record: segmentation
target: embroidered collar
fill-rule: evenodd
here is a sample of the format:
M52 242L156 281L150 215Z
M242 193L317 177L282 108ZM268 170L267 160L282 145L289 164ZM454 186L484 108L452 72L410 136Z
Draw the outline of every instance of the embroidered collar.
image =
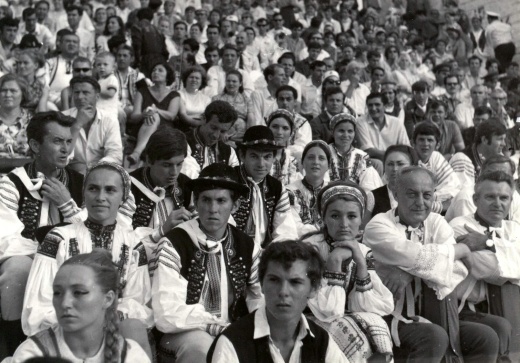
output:
M474 217L477 222L482 226L486 228L488 232L491 228L495 229L496 228L500 228L502 227L502 223L501 222L501 226L497 227L493 227L489 225L489 223L484 220L479 214L478 216L477 210L474 214Z
M154 183L151 176L150 167L145 167L143 170L143 177L144 185L150 190L154 191L157 187ZM174 183L165 187L161 187L166 191L165 197L172 197L174 194L175 187L177 186L177 182L175 181Z
M96 234L106 232L112 232L114 231L116 227L117 221L110 225L104 226L96 222L91 221L90 219L86 219L84 223L85 225L91 232Z
M324 181L317 187L312 186L304 177L302 180L302 184L310 191L314 194L317 194L322 189L324 185Z

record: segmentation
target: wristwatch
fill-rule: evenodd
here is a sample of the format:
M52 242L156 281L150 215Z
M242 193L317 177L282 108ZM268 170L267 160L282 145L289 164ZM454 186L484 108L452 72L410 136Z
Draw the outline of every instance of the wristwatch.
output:
M492 239L488 239L486 242L486 246L491 248L492 247L494 246L494 241Z

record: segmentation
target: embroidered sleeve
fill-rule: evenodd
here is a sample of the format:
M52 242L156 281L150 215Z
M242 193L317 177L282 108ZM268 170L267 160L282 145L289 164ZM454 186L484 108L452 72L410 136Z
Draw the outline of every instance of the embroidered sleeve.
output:
M54 259L56 258L60 245L64 240L60 233L53 229L47 234L41 244L39 245L37 253Z

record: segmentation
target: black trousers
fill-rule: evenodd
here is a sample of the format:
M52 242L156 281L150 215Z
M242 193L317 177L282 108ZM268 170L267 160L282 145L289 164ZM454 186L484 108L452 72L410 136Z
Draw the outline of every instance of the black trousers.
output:
M499 61L499 70L502 74L506 69L511 62L515 54L516 50L514 43L507 43L496 46L494 50L495 54L495 58Z

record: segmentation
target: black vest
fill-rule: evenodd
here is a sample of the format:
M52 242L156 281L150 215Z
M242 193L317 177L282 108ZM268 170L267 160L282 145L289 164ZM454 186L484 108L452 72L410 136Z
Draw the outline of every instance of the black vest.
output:
M202 169L205 161L204 158L204 146L196 134L199 131L196 129L186 134L186 138L189 146L190 146L193 158L194 158ZM231 147L223 142L217 142L216 146L218 155L216 162L220 162L228 165L231 153Z
M134 229L138 227L148 227L154 212L157 205L144 194L136 185L132 184L131 186L131 190L135 198L136 207L136 211L133 216L132 221L132 225ZM184 206L188 210L191 200L191 193L186 186L187 181L192 180L181 172L177 179L177 187L171 192L176 195L172 199L174 203L174 211ZM142 167L129 174L143 184L143 185L151 187L145 180L146 178L147 167Z
M263 201L267 216L268 228L265 239L262 244L264 248L271 242L272 238L273 221L275 208L282 195L283 187L280 181L269 175L267 175L262 183L260 187L263 188ZM244 167L238 166L235 169L239 177L241 182L249 188L247 199L243 197L240 198L240 205L237 211L233 215L238 229L244 231L252 210L253 190L249 185Z
M374 198L375 203L373 211L371 216L374 216L380 213L384 213L390 210L391 208L390 198L389 198L387 185L385 185L375 189L372 191Z
M18 176L10 172L7 176L14 184L20 195L17 214L18 218L25 226L21 234L25 238L34 239L35 235L35 232L39 226L41 212L42 202L36 199L32 196ZM83 181L84 177L83 175L67 167L63 170L67 173L68 181L68 185L65 185L69 191L73 200L74 200L78 207L82 206L83 199L82 194ZM27 173L30 163L23 166ZM63 217L60 211L60 222L63 222Z
M247 306L245 300L245 290L250 277L254 245L254 241L248 236L236 228L230 225L231 238L227 238L223 243L222 249L232 292L234 299L229 309L229 317L232 322L248 313ZM195 304L199 302L206 272L206 254L201 252L184 229L180 228L175 228L165 235L180 256L181 264L181 274L188 282L186 304Z
M254 339L254 325L255 311L231 325L221 334L230 340L237 354L239 363L273 363L269 348L268 337L263 337L259 339ZM313 333L314 337L309 334L302 340L301 359L301 363L325 363L326 355L329 343L329 333L317 325L312 320L307 320L309 325L310 331ZM208 353L207 362L211 362L216 343L218 338L214 341Z

